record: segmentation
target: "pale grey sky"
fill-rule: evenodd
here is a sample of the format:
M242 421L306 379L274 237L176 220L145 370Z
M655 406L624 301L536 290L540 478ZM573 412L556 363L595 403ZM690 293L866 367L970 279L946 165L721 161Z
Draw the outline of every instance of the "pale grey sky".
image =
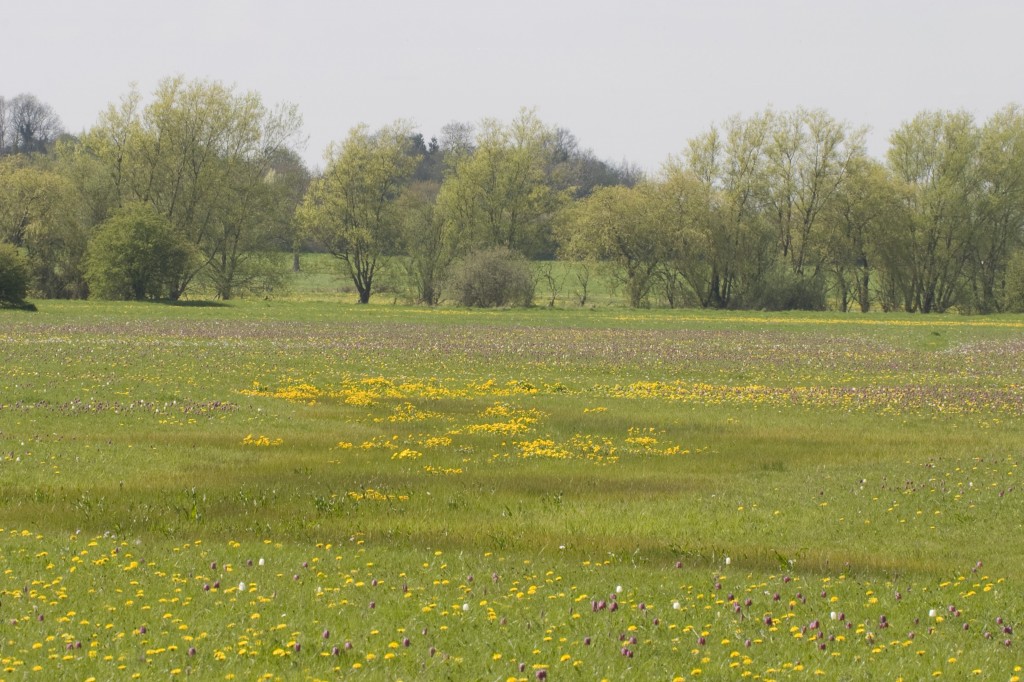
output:
M292 102L301 109L308 143L303 156L318 165L325 147L362 121L374 128L399 118L411 119L428 139L450 120L512 119L522 107L535 108L541 120L568 128L602 159L627 160L654 171L691 138L734 114L748 115L764 109L824 108L834 117L871 128L869 151L881 157L891 130L924 109L966 109L982 120L1009 103L1024 103L1024 3L1017 0L861 0L853 3L822 0L630 0L513 0L360 1L340 0L185 0L153 2L138 0L38 0L22 3L1 0L5 25L0 44L0 94L8 98L27 91L54 107L70 133L85 130L135 82L147 96L161 78L176 75L211 79L260 93L266 103Z

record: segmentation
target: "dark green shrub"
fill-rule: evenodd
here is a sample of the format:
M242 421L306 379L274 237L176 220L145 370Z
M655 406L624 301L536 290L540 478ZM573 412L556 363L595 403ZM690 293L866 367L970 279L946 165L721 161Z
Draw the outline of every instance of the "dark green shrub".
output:
M524 256L505 247L495 247L472 252L454 264L449 284L450 295L461 305L476 307L532 306L535 290L535 282L531 265Z
M13 245L6 243L0 243L0 307L14 307L35 310L34 306L25 301L28 291L28 286L30 275L28 262Z
M742 307L751 309L772 311L793 310L811 310L818 311L826 309L827 295L824 278L820 276L815 277L801 276L784 267L776 267L765 274L758 287L751 291L743 302Z
M123 208L100 226L88 249L86 277L92 295L103 299L127 300L160 299L169 296L175 281L188 266L192 252L188 245L170 222L147 204L132 204Z
M1005 312L1024 313L1024 253L1018 251L1011 258L1008 264L1006 274L1005 294L1003 304Z

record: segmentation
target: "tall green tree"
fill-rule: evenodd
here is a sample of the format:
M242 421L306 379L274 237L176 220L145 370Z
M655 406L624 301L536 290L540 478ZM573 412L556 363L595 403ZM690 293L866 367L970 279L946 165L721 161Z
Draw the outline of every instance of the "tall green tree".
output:
M330 145L325 155L327 165L323 176L313 181L296 214L306 236L342 262L358 293L360 303L368 303L372 295L374 278L387 259L398 252L402 234L403 214L398 200L419 164L419 157L411 152L413 128L407 122L399 121L373 132L363 125L353 128L343 143Z
M525 110L507 126L492 119L481 123L474 148L451 154L451 167L441 188L438 203L439 210L464 249L502 246L533 256L549 253L553 250L551 231L556 214L569 199L568 192L555 190L549 182L553 132L530 111Z
M701 187L700 193L691 191L682 195L694 220L694 244L685 275L703 307L728 308L746 305L777 260L772 232L765 218L764 166L765 160L763 151L769 132L768 122L764 116L745 120L735 116L725 122L721 130L713 128L707 133L691 140L683 157L670 162L665 169L671 185L679 177L686 185L695 180ZM703 207L695 206L694 201L703 201Z
M672 257L678 244L678 235L674 229L676 224L666 220L657 192L659 188L652 184L642 184L635 187L615 186L599 187L587 198L576 203L567 212L560 224L561 238L564 253L572 258L583 260L591 258L607 261L613 265L615 275L625 287L632 307L648 306L650 293L658 282L663 269Z
M83 216L81 196L73 182L65 175L61 166L43 157L18 155L0 159L0 241L5 240L26 250L31 273L31 287L36 294L48 298L83 298L87 292L84 277L84 261L89 227Z
M405 262L407 272L414 287L419 301L428 305L439 303L448 270L456 255L456 249L449 230L435 206L440 184L428 181L418 181L406 188L399 200L399 209L402 216L402 233L401 240L406 256Z
M968 112L923 112L892 133L887 157L889 166L897 180L902 183L907 207L907 220L895 228L910 244L909 263L912 279L905 306L908 311L941 312L962 301L963 281L972 253L977 221L976 207L980 189L977 155L980 139L979 130Z
M73 190L63 176L24 157L11 156L0 159L0 239L18 246L24 246L27 231L33 223L62 220L69 210L68 202Z
M978 154L979 193L977 199L975 216L976 222L966 274L971 311L984 313L1001 311L1004 302L1008 266L1015 253L1021 249L1024 225L1024 110L1014 104L998 112L981 127Z
M899 265L909 257L909 246L894 227L906 219L905 206L889 172L880 162L864 157L852 165L847 179L836 193L823 220L827 230L824 246L824 262L835 288L837 308L845 313L855 303L862 312L869 312L876 295L875 290L882 286L883 308L891 309L897 306L908 281L907 270ZM880 270L889 276L884 282L879 281Z
M217 297L232 298L238 286L254 280L253 267L260 271L267 261L266 254L280 247L279 222L267 219L271 204L279 199L266 180L279 153L297 141L301 120L295 106L266 107L257 93L239 93L217 82L190 81L177 77L164 80L158 86L152 101L144 107L141 95L133 89L117 106L111 105L85 139L87 149L104 163L120 205L141 201L148 204L167 219L201 257L175 276L170 296L178 299L202 273L214 286Z
M798 109L789 113L766 112L763 116L768 125L768 134L763 151L764 156L762 188L764 192L765 216L775 231L780 256L788 262L793 274L799 277L813 275L820 266L824 248L823 216L850 173L852 166L865 156L864 133L834 119L822 110Z

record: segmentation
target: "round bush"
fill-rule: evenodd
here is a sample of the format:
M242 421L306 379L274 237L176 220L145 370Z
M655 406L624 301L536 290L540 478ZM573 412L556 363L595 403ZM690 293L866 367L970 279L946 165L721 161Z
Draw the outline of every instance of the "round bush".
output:
M535 282L531 266L524 256L505 247L495 247L472 252L454 264L449 286L450 293L456 301L465 306L478 307L530 306L534 302Z
M88 249L86 277L91 293L98 298L117 300L159 299L168 296L175 278L185 271L190 260L189 245L167 220L148 205L137 203L124 207L100 226Z

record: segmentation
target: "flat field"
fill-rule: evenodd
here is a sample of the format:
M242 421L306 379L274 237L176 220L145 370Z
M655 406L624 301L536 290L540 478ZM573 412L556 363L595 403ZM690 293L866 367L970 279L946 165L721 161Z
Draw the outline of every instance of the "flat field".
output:
M1024 627L1024 501L1018 464L1024 457L1024 319L1013 317L710 313L687 311L571 310L481 311L272 300L220 306L45 302L38 314L0 312L0 679L232 679L670 680L681 679L1017 679L1024 661L1016 630Z

